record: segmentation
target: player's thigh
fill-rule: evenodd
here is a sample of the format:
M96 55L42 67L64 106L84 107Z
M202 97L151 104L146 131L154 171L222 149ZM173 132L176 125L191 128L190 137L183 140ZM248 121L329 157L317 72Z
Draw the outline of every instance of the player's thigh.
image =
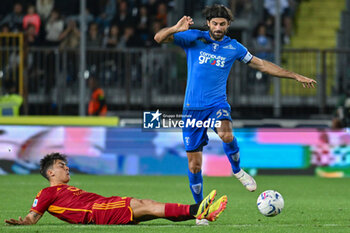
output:
M231 109L229 104L225 103L223 103L212 109L209 117L215 119L215 121L222 121L227 120L231 122L232 122L231 113Z
M233 135L232 129L232 125L231 121L226 120L222 120L224 121L221 121L221 126L216 129L218 131L216 131L218 135L221 139L223 142L228 143L232 142L234 136Z
M220 106L219 106L213 110L210 116L211 118L215 118L216 123L214 128L213 129L220 137L223 141L232 141L233 137L232 126L231 109L228 104L224 104ZM220 121L219 125L216 121Z
M209 139L207 135L207 128L203 127L196 127L196 124L188 124L188 122L191 122L204 121L208 119L210 115L210 112L206 111L192 110L184 110L183 112L183 116L182 120L183 120L185 125L184 126L182 130L183 135L183 139L186 151L187 152L196 152L199 148L204 146L207 145Z
M220 126L216 127L217 134L218 133L228 133L232 134L233 133L232 128L232 122L229 120L221 120L221 122Z

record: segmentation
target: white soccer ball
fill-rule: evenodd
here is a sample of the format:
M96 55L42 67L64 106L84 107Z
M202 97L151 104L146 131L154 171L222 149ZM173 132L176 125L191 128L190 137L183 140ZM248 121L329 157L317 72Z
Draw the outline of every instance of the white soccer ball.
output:
M279 192L272 190L266 190L260 194L257 200L257 206L261 214L268 217L272 217L278 215L282 210L284 206L284 200L282 196Z

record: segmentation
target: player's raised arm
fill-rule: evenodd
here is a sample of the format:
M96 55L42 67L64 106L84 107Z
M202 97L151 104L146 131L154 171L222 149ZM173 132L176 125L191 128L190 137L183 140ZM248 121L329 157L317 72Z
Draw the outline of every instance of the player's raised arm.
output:
M264 73L270 74L270 75L282 78L287 78L294 79L299 82L301 82L304 88L306 87L309 88L315 88L314 84L318 83L315 80L308 78L304 76L287 70L280 67L275 64L265 60L258 58L254 56L251 61L250 60L249 66L260 71Z
M158 32L156 34L154 37L154 39L157 43L172 42L174 38L173 39L173 34L179 32L188 30L190 26L194 24L192 18L188 16L183 16L177 23L177 24L171 27L167 27L162 29Z
M31 225L36 224L39 220L43 216L33 211L30 211L28 215L23 219L20 216L18 220L14 219L5 220L5 223L12 225Z

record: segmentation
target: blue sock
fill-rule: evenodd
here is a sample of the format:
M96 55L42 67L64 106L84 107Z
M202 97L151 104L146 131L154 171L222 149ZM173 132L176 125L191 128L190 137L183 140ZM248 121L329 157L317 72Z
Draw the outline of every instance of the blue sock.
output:
M201 171L197 173L192 173L189 169L188 171L188 175L190 187L193 197L196 203L200 203L203 199L203 184L202 171Z
M233 172L234 173L238 173L241 169L239 163L240 165L239 151L239 147L238 147L236 138L234 137L233 141L229 143L223 143L223 147L226 154L231 164L231 165Z

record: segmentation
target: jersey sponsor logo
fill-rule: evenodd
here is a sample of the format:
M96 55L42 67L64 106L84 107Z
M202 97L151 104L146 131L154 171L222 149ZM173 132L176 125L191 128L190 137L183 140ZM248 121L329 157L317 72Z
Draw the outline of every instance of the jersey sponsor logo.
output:
M36 207L38 202L38 199L35 199L33 203L32 207Z
M199 64L204 64L209 63L209 64L214 66L215 64L218 67L224 67L226 59L226 57L218 56L205 52L201 51L200 53L199 60Z
M236 50L235 46L234 48L230 43L229 45L222 47L225 49Z

